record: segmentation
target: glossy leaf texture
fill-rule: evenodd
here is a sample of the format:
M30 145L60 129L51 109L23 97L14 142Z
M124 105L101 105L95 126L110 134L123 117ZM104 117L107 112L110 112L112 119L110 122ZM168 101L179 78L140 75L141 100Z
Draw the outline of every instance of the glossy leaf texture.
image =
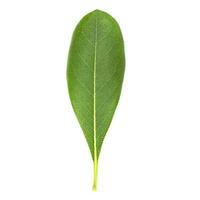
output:
M121 91L124 74L125 64L124 44L122 34L119 25L113 17L102 11L96 10L83 17L76 27L72 39L68 57L67 72L68 89L72 105L88 144L94 163L94 182L93 189L96 190L97 174L97 165L100 152L104 138L109 127L119 99Z

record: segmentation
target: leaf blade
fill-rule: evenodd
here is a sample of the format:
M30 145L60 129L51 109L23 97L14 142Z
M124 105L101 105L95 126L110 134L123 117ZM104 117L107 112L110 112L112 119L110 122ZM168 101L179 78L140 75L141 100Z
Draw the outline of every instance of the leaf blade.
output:
M94 177L97 176L97 168L99 155L104 138L112 120L120 96L124 74L125 64L124 45L121 31L117 22L108 14L102 11L96 10L83 17L76 27L73 35L68 57L67 72L68 90L73 108L84 134L88 144L94 163ZM92 188L96 189L96 179Z

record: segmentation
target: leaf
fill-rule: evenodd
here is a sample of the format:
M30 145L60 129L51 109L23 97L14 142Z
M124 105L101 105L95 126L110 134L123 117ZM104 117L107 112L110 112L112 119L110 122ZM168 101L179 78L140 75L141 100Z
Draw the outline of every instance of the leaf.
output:
M68 89L72 105L88 144L94 164L94 177L93 190L96 191L97 182L98 160L102 144L107 131L109 127L120 96L124 73L125 63L124 47L122 35L118 23L108 14L100 10L96 10L83 17L76 27L73 35L68 57L67 72Z

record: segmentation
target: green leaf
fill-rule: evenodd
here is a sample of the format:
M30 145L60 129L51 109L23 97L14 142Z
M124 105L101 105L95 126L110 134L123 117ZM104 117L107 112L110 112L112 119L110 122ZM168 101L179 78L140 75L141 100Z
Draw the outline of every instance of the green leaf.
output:
M96 191L97 182L98 160L102 144L107 131L109 127L119 99L121 91L125 66L125 60L123 38L118 23L108 14L100 10L96 10L83 17L76 27L73 35L68 57L67 72L68 88L71 101L74 111L77 117L86 139L91 153L94 164L94 177L93 190Z

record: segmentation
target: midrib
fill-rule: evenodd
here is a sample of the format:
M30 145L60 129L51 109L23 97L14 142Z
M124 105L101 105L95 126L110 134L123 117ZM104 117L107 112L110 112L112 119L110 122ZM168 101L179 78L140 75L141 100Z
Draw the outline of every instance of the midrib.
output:
M98 167L97 150L96 132L96 73L97 57L97 17L96 15L95 28L95 36L94 53L94 71L93 88L94 86L93 91L94 94L93 99L93 105L94 103L93 111L94 109L93 117L94 121L93 122L94 136L93 134L94 144L94 148L93 146L94 152L94 175L93 190L96 191L97 185L97 181Z
M95 28L95 38L94 53L94 84L93 82L94 87L93 89L94 95L93 99L94 109L94 114L93 112L94 118L94 123L93 121L94 128L93 126L94 130L94 161L96 160L97 162L97 151L96 142L97 144L96 137L96 72L97 56L97 19L96 17Z

